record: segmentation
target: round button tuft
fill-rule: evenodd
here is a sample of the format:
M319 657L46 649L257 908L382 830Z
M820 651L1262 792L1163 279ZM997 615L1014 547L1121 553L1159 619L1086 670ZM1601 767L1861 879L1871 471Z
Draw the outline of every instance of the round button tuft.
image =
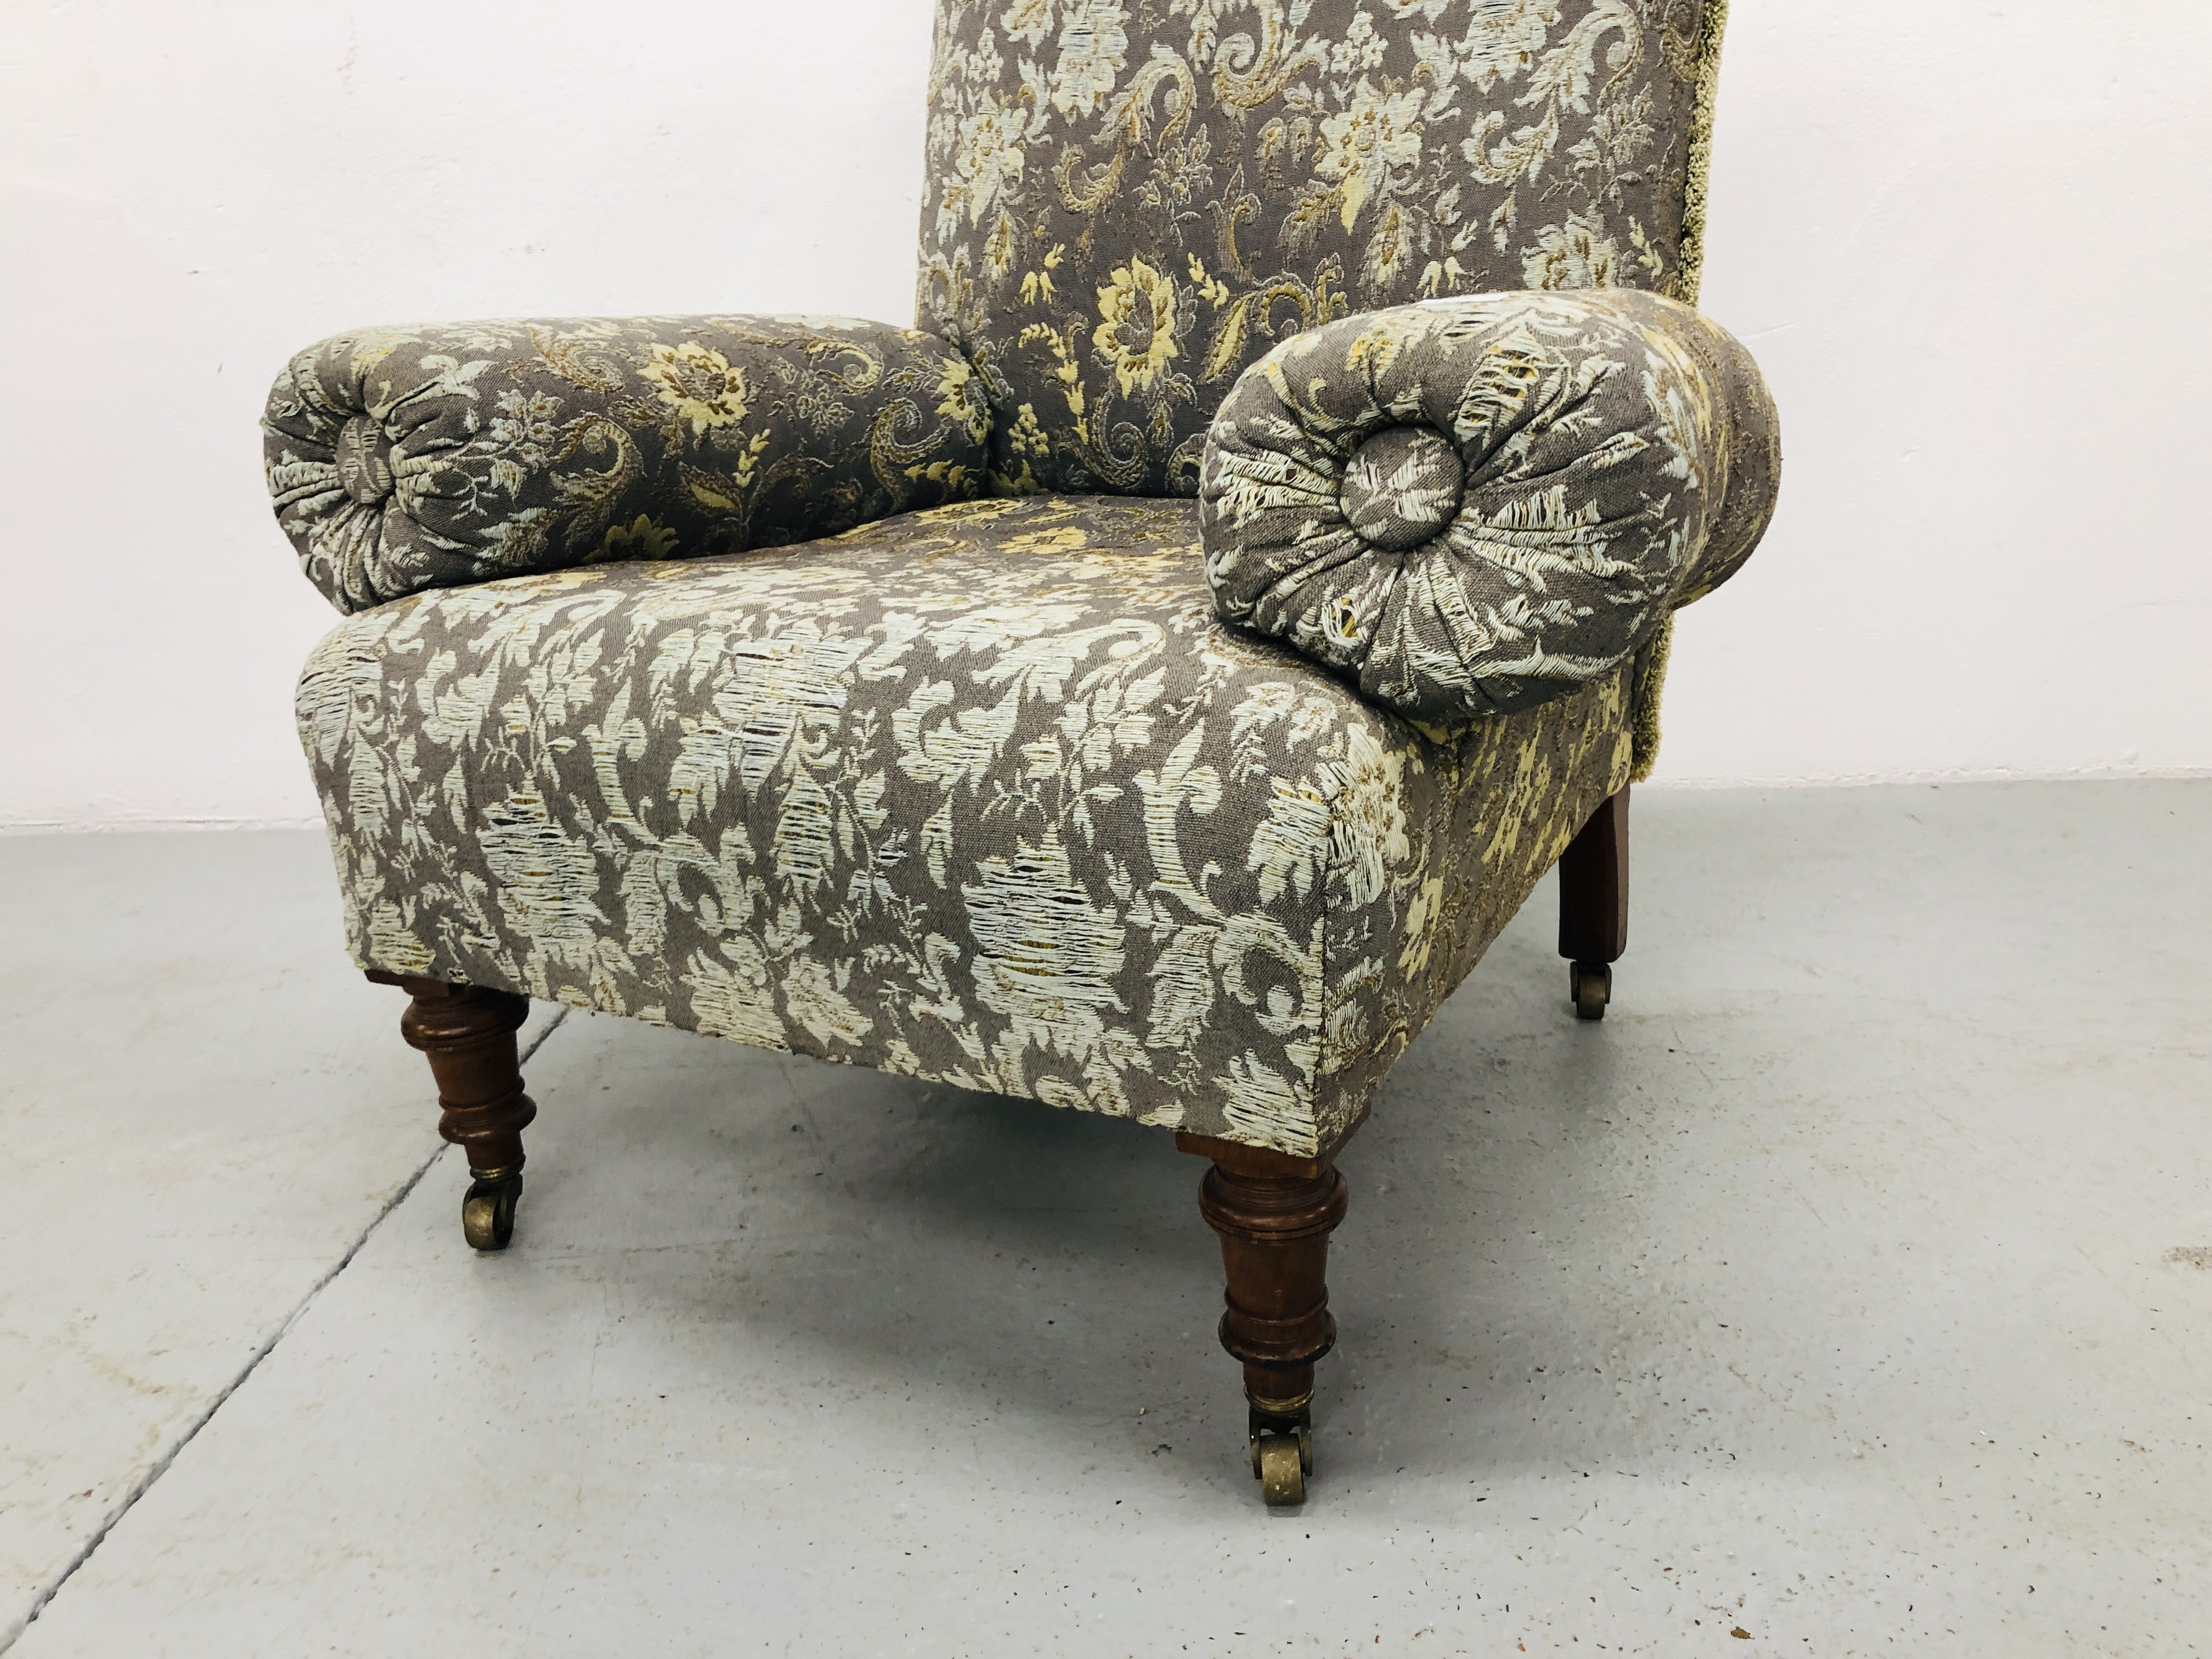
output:
M391 459L392 441L385 434L380 423L366 415L358 415L349 418L340 430L335 447L334 462L342 485L354 501L364 506L374 506L390 495L394 486Z
M1348 463L1340 494L1346 520L1370 544L1387 551L1402 551L1421 545L1444 532L1459 512L1465 469L1455 446L1439 432L1427 426L1395 426L1380 430L1359 447Z

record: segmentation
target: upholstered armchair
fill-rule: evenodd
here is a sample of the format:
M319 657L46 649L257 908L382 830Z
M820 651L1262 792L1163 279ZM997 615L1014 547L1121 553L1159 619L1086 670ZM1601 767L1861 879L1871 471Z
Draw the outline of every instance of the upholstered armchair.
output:
M935 25L916 325L748 315L489 322L357 331L303 351L277 380L264 422L271 495L307 575L344 615L300 680L299 728L325 810L355 962L412 997L403 1020L473 1171L463 1225L479 1250L509 1243L531 1120L514 1036L532 998L1153 1125L1209 1164L1199 1199L1226 1267L1223 1346L1244 1365L1254 1468L1270 1502L1299 1501L1311 1466L1314 1365L1335 1340L1323 1267L1347 1194L1336 1162L1398 1058L1556 861L1573 1012L1601 1018L1625 941L1627 787L1651 766L1670 612L1725 580L1759 541L1778 487L1775 413L1748 355L1693 309L1723 0L941 0Z

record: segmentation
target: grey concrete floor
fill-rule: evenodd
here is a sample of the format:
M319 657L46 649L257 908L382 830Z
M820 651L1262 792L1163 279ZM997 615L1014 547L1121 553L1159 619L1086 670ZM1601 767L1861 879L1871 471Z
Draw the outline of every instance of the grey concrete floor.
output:
M2212 1123L2196 959L2212 929L2212 783L1639 794L1633 941L1601 1026L1570 1018L1542 892L1403 1062L1344 1162L1354 1194L1331 1274L1342 1346L1322 1367L1318 1470L1303 1510L1269 1515L1243 1465L1235 1368L1213 1346L1218 1261L1194 1204L1198 1168L1155 1131L574 1014L545 1033L528 1073L541 1109L515 1249L475 1259L459 1237L459 1162L436 1156L428 1089L392 1030L398 1000L349 976L315 838L191 836L0 842L7 1162L0 1172L0 1644L24 1656L408 1654L1871 1653L2197 1653L2212 1629Z

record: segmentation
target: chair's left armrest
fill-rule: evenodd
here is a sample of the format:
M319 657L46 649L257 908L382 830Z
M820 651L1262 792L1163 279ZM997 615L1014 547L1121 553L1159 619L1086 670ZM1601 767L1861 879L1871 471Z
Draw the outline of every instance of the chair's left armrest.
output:
M1223 618L1279 639L1358 685L1364 695L1427 725L1537 705L1620 669L1675 608L1717 587L1750 556L1769 521L1779 483L1778 425L1771 396L1745 348L1687 306L1634 290L1501 293L1399 307L1334 321L1285 341L1244 372L1209 429L1201 477L1201 520L1209 578Z
M981 383L956 345L923 331L839 318L710 316L492 321L369 330L327 340L295 356L272 388L264 423L268 482L278 517L310 578L341 611L357 611L416 592L611 560L678 558L812 539L897 513L973 495L985 477L990 417Z

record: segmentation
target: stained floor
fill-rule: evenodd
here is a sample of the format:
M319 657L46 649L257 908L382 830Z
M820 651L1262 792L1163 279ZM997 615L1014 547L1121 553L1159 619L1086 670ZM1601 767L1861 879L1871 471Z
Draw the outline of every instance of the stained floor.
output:
M1234 1367L1214 1346L1218 1259L1194 1209L1198 1166L1156 1131L574 1014L535 1021L530 1178L514 1249L476 1259L459 1237L459 1157L438 1154L426 1082L393 1032L399 1000L345 969L319 838L289 835L1 840L0 1648L47 1656L799 1654L2196 1653L2212 1644L2212 1091L2196 961L2212 931L2212 782L1640 793L1632 945L1601 1026L1571 1018L1541 893L1397 1070L1344 1163L1353 1192L1331 1274L1343 1346L1322 1367L1318 1472L1302 1511L1269 1515L1245 1466Z

